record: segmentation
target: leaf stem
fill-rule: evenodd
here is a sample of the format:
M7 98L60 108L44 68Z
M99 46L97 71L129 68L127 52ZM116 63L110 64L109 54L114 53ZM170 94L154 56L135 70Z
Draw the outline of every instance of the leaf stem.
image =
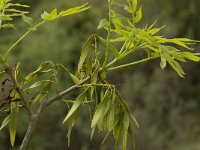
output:
M24 39L27 35L33 31L35 31L39 26L43 25L46 21L43 21L39 23L38 24L31 28L20 37L15 43L10 46L5 55L5 62L7 60L8 56L13 49Z
M120 66L112 67L107 69L108 71L112 71L118 69L119 69L130 66L138 64L144 62L154 59L158 58L160 56L155 56L147 58L141 60L130 63L121 65Z

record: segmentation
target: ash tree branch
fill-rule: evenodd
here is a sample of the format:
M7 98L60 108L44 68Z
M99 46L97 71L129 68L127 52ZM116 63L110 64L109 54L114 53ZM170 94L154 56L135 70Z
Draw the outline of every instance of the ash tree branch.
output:
M79 89L81 85L82 85L90 80L91 77L89 75L88 77L84 79L78 84L76 84L63 91L59 93L53 97L48 99L48 100L45 105L45 107L56 101L66 95L75 90Z
M81 85L89 81L91 77L90 76L88 77L83 80L78 84L72 86L65 90L61 92L55 96L51 98L48 98L48 94L46 93L44 100L41 102L38 108L36 113L32 113L31 116L31 118L28 128L24 137L21 145L19 150L26 150L29 142L35 129L40 118L42 112L46 107L62 97L66 95L75 90L76 90L81 87Z

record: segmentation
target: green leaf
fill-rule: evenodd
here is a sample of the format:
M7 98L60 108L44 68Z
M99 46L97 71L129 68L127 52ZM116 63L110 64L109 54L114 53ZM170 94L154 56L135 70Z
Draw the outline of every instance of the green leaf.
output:
M64 72L71 77L71 78L75 84L81 83L80 82L80 80L74 75L70 73L66 67L61 64L58 64L58 65L63 71Z
M136 119L132 114L130 114L131 118L136 126L138 128L139 128L139 124Z
M200 61L200 57L199 56L195 56L193 53L187 52L182 52L182 56L184 56L186 58L196 62Z
M161 56L161 59L160 66L163 70L165 68L167 63L166 64L166 59L165 58Z
M135 149L135 142L134 135L133 128L131 124L131 122L128 129L128 133L131 141L134 146Z
M89 37L83 46L81 53L81 55L79 61L78 67L78 71L79 73L85 61L87 56L88 56L88 53L89 55L92 48L91 47L94 41L94 35L93 35Z
M101 20L97 28L97 29L101 29L105 27L108 27L110 23L109 22L106 18L105 18Z
M132 14L133 12L133 11L130 7L126 6L124 8L125 12L126 10L127 12Z
M109 45L108 51L109 49L109 53L111 53L115 58L116 56L116 58L120 55L118 50L110 43L109 43L108 47ZM98 37L100 41L103 45L105 48L107 44L107 41L101 37L99 35Z
M70 15L82 12L87 10L91 7L89 6L86 7L87 3L81 6L76 7L68 9L64 11L62 11L57 15L60 16L61 16L61 17Z
M7 5L12 6L21 7L28 8L31 7L27 5L23 5L19 3L10 3Z
M44 99L44 97L48 91L49 91L52 86L52 82L53 84L52 80L51 82L47 82L46 86L45 84L44 87L42 87L36 97L33 102L33 104Z
M137 12L136 13L134 21L135 19L135 23L138 23L142 18L142 8L141 6Z
M114 125L115 112L115 108L114 104L115 103L111 104L108 114L107 119L107 127L109 133L112 129L113 131Z
M127 112L124 112L123 121L122 136L122 150L126 150L127 141L127 137L129 125L129 117Z
M68 147L70 145L70 141L71 133L73 127L75 123L78 118L79 114L78 116L79 113L78 112L80 111L76 110L73 114L68 120L66 123L67 124L67 128L68 132L67 133L68 143Z
M132 6L134 13L136 11L137 7L137 0L132 0Z
M18 84L19 83L20 84L22 80L22 77L20 68L20 64L18 63L15 69L15 78Z
M43 63L37 68L38 69L33 72L29 74L25 77L25 81L24 84L26 84L30 82L37 77L41 76L42 75L51 71L53 70L51 69L43 71L42 70L46 68L49 64L53 64L52 63L51 61L47 61Z
M27 23L31 28L33 24L33 19L32 18L25 15L24 14L23 12L22 15L22 20Z
M99 128L102 128L103 123L103 119L104 117L107 113L110 106L111 99L109 94L108 90L107 90L100 103L97 107L94 115L92 120L91 127L92 129L99 121Z
M16 133L16 110L15 110L11 113L10 122L10 126L9 130L10 134L10 141L12 146L14 146Z
M28 90L40 87L41 86L46 83L51 82L53 81L50 80L43 80L39 81L35 83L25 90Z
M1 25L0 26L2 28L14 28L14 25L9 23Z
M58 18L57 10L55 7L55 9L50 12L52 13L49 13L45 11L44 12L41 16L41 18L45 20L46 21L50 21L54 20Z
M6 126L9 124L11 116L9 114L3 121L0 128L0 131Z
M85 95L88 88L78 96L74 102L71 109L70 110L65 118L63 122L64 123L68 120L79 107L82 103L84 100L86 95Z
M122 118L120 115L118 119L117 117L117 123L114 128L113 133L114 139L117 141L119 138L120 132L121 134L121 129L123 124L123 120L120 118Z

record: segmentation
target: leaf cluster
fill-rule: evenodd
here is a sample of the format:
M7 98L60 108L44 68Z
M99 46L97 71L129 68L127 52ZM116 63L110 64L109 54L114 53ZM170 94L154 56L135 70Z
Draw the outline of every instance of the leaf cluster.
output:
M75 72L71 73L64 65L55 63L51 61L44 62L34 71L23 77L19 62L13 69L9 70L8 60L10 52L29 34L45 23L55 20L59 18L88 10L90 7L86 4L58 12L56 8L49 13L45 11L41 16L42 21L32 27L31 19L23 16L21 12L20 13L25 22L31 26L26 33L19 38L8 50L4 57L0 56L0 61L4 68L0 74L2 78L5 74L10 75L12 85L9 94L9 114L4 120L0 128L1 129L8 125L10 126L10 139L12 145L14 145L16 130L16 115L20 108L26 107L32 114L32 108L37 104L43 104L47 96L56 85L58 80L57 76L60 72L64 73L71 79L74 84L68 91L78 90L78 96L72 96L66 100L65 94L67 90L57 94L47 103L50 104L56 100L60 100L64 102L69 110L64 119L63 124L67 124L67 130L68 144L70 140L71 131L77 120L82 106L88 106L90 111L91 121L91 140L96 129L107 132L105 139L111 132L116 142L121 141L121 149L126 150L128 134L134 145L133 125L139 126L136 120L132 114L126 101L120 94L117 88L107 80L107 72L142 63L155 59L160 59L160 66L163 70L168 63L176 72L180 77L184 77L185 74L179 62L185 62L189 60L197 62L200 58L193 53L190 45L199 42L186 38L178 38L168 39L163 36L159 36L158 33L162 28L155 28L155 22L143 28L137 27L142 18L142 7L138 5L138 0L125 0L123 3L116 0L107 0L108 10L108 18L103 18L100 22L97 28L97 32L91 35L82 46L80 58ZM146 52L146 58L139 60L133 60L127 64L119 63L129 55L142 51ZM3 14L7 8L9 1L2 0L0 4L0 12ZM99 34L99 30L105 31L107 35L103 37ZM23 5L16 4L12 6L17 6L26 7ZM0 108L3 112L6 109ZM115 45L121 45L119 48ZM14 70L14 76L11 75ZM8 99L6 96L4 101ZM16 99L20 101L15 102Z

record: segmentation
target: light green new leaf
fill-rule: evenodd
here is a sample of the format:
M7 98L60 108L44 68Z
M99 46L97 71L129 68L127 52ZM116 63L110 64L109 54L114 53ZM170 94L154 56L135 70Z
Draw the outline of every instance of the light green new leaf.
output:
M75 84L81 83L80 82L80 80L74 75L70 73L66 67L61 64L58 64L58 65L63 71L64 72L71 77L71 78Z
M133 13L133 11L130 7L126 6L125 5L124 10L131 14Z
M109 45L108 49L109 53L111 53L115 58L116 56L116 58L120 55L118 50L110 43L109 43L108 47ZM98 38L104 47L108 46L107 45L107 40L103 39L102 37L98 36Z
M31 28L33 24L33 19L32 18L25 15L24 14L23 12L22 15L22 20L27 23Z
M0 28L14 28L14 25L9 23L1 25L0 24Z
M46 21L50 21L54 20L58 18L57 10L55 7L55 9L50 12L52 13L49 13L45 11L44 12L41 16L41 18L45 20Z
M168 64L166 63L166 59L165 58L161 56L160 66L163 70L166 66Z
M31 6L21 4L19 3L9 3L8 6L13 6L20 7L29 8Z
M135 23L138 23L142 18L142 7L140 7L138 11L137 11L134 19Z
M87 3L81 6L76 7L68 9L64 11L62 11L57 15L61 17L74 14L82 12L87 10L91 7L86 5L88 4Z
M97 29L101 29L105 27L108 27L110 23L109 22L106 18L105 18L101 20L97 28Z
M137 0L132 0L132 6L134 13L136 11L137 7Z
M11 116L9 114L3 121L0 128L0 132L5 126L7 126L10 121Z
M71 109L70 110L65 118L63 122L64 123L68 120L79 107L81 105L85 98L86 94L86 92L88 88L78 96L74 102Z
M81 55L79 61L78 67L78 71L79 73L85 61L87 56L89 56L87 55L91 53L90 52L92 48L93 47L91 47L94 41L94 35L93 35L89 37L85 43L82 48Z
M193 53L187 52L182 52L182 56L184 56L186 58L196 62L200 61L200 57L199 56L195 56Z

